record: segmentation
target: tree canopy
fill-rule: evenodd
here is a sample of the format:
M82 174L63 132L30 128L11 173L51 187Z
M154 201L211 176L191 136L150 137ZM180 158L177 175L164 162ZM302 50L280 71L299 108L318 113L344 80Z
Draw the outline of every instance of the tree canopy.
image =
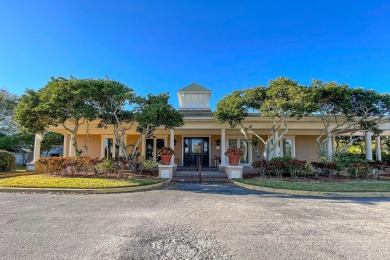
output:
M389 112L389 94L380 94L373 90L366 90L362 88L351 88L345 84L338 84L334 82L330 82L324 83L318 80L313 80L312 85L306 88L305 109L305 115L319 118L323 124L323 128L317 139L320 151L322 157L328 160L332 160L334 156L327 145L333 136L340 134L348 134L349 140L345 145L336 149L336 153L344 153L355 141L359 132L363 134L368 131L378 135L381 131L379 128L379 123Z
M17 133L17 127L13 120L14 114L13 108L16 106L18 101L18 97L15 95L10 93L6 90L4 89L0 89L0 133L7 134Z
M76 156L81 153L78 149L76 136L81 125L86 124L93 120L100 120L99 127L113 126L116 142L120 147L122 156L127 156L126 151L127 145L125 141L126 132L137 122L137 129L141 134L140 140L134 145L133 156L142 140L153 133L159 127L171 128L183 125L182 115L169 103L169 94L150 95L146 97L136 96L132 89L119 82L108 79L82 79L57 77L52 79L42 88L37 91L29 90L23 95L15 109L15 119L23 128L26 132L43 134L45 130L50 126L62 125L70 134L72 147L70 149Z
M375 134L380 134L379 123L385 117L389 118L390 104L390 94L380 94L372 90L365 90L361 88L351 88L347 85L330 82L325 83L315 79L310 86L303 86L288 78L281 77L270 81L267 87L262 86L233 92L218 101L214 118L220 123L228 122L231 127L240 127L246 141L256 147L258 142L262 141L265 145L264 156L266 160L278 155L278 146L281 139L288 131L288 122L290 118L299 119L303 116L312 116L320 119L324 127L317 139L321 153L330 161L332 156L327 145L334 135L348 133L352 144L357 133L369 131ZM273 125L270 130L271 134L269 138L265 140L253 130L251 125L243 125L244 120L252 112L257 112L260 116L272 118ZM347 143L346 147L340 148L340 153L349 147Z
M215 114L215 119L220 123L228 122L232 128L239 126L245 137L245 140L256 148L257 157L259 160L260 156L257 146L258 142L263 142L265 146L263 155L266 159L270 159L273 152L273 156L278 156L278 143L288 131L288 119L291 117L301 117L303 113L303 107L305 94L302 86L298 85L298 83L288 78L282 77L270 81L267 87L261 86L234 92L230 95L223 97L217 104L217 108ZM268 139L264 139L252 129L252 125L248 126L243 124L243 120L248 116L250 112L254 112L261 116L272 118L273 125L270 130L271 134Z

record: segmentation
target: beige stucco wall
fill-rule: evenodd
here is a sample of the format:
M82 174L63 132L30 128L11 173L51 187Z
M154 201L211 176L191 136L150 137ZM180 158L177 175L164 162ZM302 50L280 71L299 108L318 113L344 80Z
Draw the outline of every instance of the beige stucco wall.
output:
M303 136L295 136L295 148L296 158L298 159L312 161L318 161L319 151L318 146L316 140L317 136L311 135L307 135Z
M132 152L133 151L133 147L131 146L129 146L130 144L135 145L136 142L140 136L141 135L127 135L126 143L128 146L127 148L127 152L128 154ZM138 148L138 153L139 151L140 155L142 155L142 151L143 147L142 148L142 143L141 143Z
M295 152L296 158L304 160L313 161L318 161L318 147L316 141L317 136L313 135L295 135ZM101 142L102 138L101 135L89 135L89 142L87 142L87 135L77 135L78 148L84 151L82 155L84 156L97 157L101 157ZM214 154L219 157L221 154L221 150L216 148L216 143L217 139L221 139L221 135L211 135L210 144L210 165L213 165ZM183 142L182 135L175 135L176 143L174 148L175 152L175 158L178 159L179 165L183 165L182 156ZM135 144L139 136L140 135L128 135L126 140L127 144ZM258 145L260 154L263 155L264 145L261 141ZM256 155L254 147L252 147L252 155L253 161L256 160ZM129 154L132 150L131 147L127 147L127 151ZM140 154L142 154L142 143L139 147ZM169 145L169 137L166 145ZM86 152L85 145L86 144L88 148ZM265 139L266 139L266 136L261 136ZM196 137L196 134L192 135Z
M182 136L180 135L175 135L174 138L176 140L176 144L174 147L175 156L174 154L175 161L179 166L182 165L183 161L182 160L182 150L183 152L182 145L183 147ZM169 138L168 139L169 141Z
M86 139L88 139L87 135L77 135L77 145L79 150L83 150L82 156L97 157L101 157L101 135L89 135L89 141ZM84 147L87 146L87 149Z

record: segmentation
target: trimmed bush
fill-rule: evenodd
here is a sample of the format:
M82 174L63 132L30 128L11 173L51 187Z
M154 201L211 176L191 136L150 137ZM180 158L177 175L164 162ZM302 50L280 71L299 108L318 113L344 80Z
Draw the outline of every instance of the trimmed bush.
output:
M10 152L2 150L0 150L0 172L4 172L17 170L16 169L16 160L14 154L13 154Z
M45 173L49 174L68 175L72 175L78 172L83 168L88 168L86 167L94 166L103 160L99 158L81 157L52 157L50 158L40 158L36 163L36 171Z
M261 177L265 177L267 173L267 170L269 166L269 162L263 159L261 160L257 160L252 163L252 167L256 169L256 172L260 174Z
M139 172L134 170L130 170L131 166L125 158L122 157L106 159L108 158L74 157L53 157L49 158L40 158L36 163L36 171L48 174L57 175L77 177L93 177L116 178L127 177L133 175L144 175L143 171ZM157 174L146 174L149 176L154 176ZM157 165L154 161L152 165ZM149 166L151 167L151 162L149 162Z

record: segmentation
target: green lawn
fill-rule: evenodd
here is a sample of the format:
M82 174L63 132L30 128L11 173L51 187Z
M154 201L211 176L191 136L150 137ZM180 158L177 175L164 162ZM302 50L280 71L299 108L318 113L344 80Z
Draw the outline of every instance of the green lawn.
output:
M323 192L390 192L390 182L384 181L362 181L340 182L304 182L298 181L294 182L277 180L272 180L264 179L266 180L256 179L240 179L236 181L248 184L258 186L273 188L292 190L314 191Z
M22 176L0 179L0 187L19 187L42 188L57 188L80 189L95 189L108 188L129 187L140 186L158 183L161 182L161 179L150 178L148 179L113 179L91 178L80 178L62 177L43 175L34 175L30 176Z

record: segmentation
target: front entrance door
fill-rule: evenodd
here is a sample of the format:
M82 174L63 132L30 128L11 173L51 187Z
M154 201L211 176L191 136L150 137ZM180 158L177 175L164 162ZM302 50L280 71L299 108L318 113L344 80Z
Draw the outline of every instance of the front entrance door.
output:
M203 167L208 167L209 165L209 138L207 137L185 137L184 140L184 153L183 166L191 166L196 167L197 165L197 158L199 157L201 158L201 162Z

